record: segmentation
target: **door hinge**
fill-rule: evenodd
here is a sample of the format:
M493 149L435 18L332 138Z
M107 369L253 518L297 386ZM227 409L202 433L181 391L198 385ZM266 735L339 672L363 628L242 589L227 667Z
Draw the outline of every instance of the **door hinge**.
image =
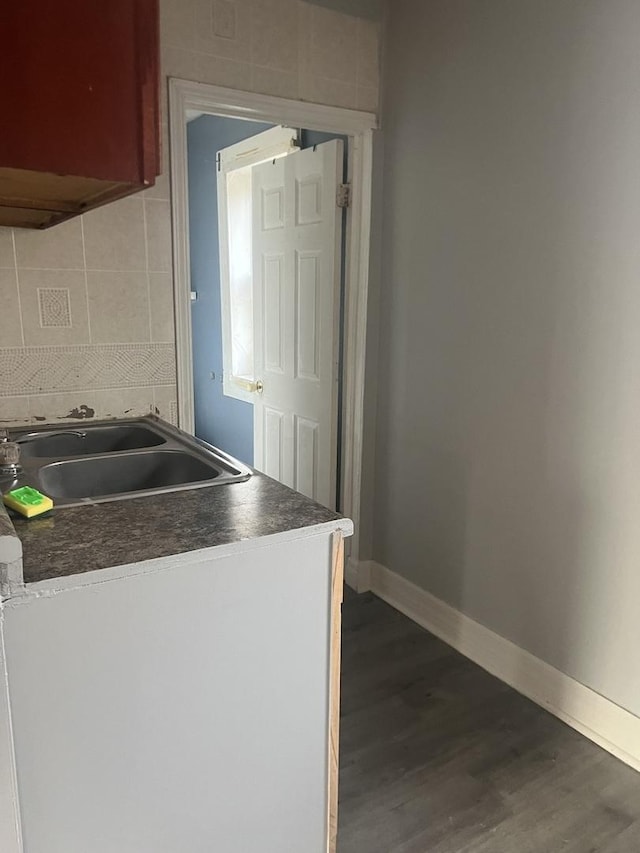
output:
M338 185L337 192L337 206L340 208L348 208L351 204L351 185L348 183L343 183Z

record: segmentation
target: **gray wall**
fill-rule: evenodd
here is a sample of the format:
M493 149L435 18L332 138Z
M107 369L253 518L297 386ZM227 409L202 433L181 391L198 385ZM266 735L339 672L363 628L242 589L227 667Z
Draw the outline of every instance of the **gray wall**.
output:
M628 709L640 714L640 617L640 85L640 4L635 0L490 0L395 0L389 20L385 102L385 232L378 389L377 457L374 558Z
M373 167L371 245L369 271L365 381L363 429L363 462L360 507L359 551L358 559L363 561L372 559L374 514L374 496L376 473L376 421L379 365L378 360L380 318L379 318L384 201L383 184L384 160L384 134L375 130L373 138Z

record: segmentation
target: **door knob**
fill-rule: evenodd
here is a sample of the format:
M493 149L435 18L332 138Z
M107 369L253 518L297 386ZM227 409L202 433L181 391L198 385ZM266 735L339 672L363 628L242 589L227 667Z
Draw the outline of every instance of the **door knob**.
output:
M233 377L233 382L245 391L251 393L262 393L264 388L262 380L253 381L238 377Z

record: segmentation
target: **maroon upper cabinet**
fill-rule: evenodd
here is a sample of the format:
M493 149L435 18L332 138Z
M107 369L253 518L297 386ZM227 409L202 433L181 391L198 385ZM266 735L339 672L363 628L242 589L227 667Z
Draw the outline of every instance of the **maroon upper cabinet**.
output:
M102 204L153 185L160 170L159 106L159 29L158 0L2 0L0 10L0 224L42 229Z

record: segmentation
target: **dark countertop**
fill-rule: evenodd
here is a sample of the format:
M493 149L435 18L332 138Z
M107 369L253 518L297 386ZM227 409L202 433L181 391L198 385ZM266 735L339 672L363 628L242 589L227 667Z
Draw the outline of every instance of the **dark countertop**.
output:
M7 536L14 536L15 534L14 528L5 506L2 502L0 497L0 537Z
M17 536L12 522L5 507L0 497L0 574L2 574L1 567L13 562L20 560L22 551L20 540ZM8 579L0 577L0 584Z
M12 513L12 520L23 547L24 582L29 583L173 555L312 526L337 520L340 516L300 494L261 474L255 473L248 481L132 499L56 509L49 515L29 520Z

